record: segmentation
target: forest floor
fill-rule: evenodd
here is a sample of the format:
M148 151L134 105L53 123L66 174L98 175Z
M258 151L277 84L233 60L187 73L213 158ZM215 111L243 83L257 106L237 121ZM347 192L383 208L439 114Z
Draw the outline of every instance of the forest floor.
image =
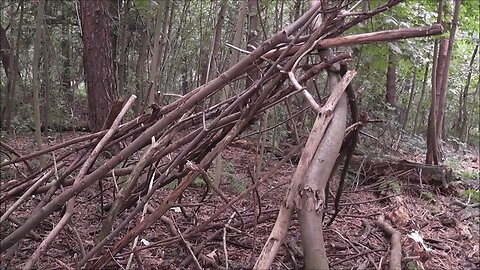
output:
M399 172L392 169L366 167L364 163L353 164L348 175L345 189L341 199L340 212L333 224L324 230L326 247L331 269L387 269L390 246L390 239L375 223L379 215L385 216L387 222L401 233L404 269L480 269L479 245L480 230L479 207L460 203L473 204L474 190L479 190L478 171L478 154L467 152L459 153L447 146L446 153L454 169L455 179L447 188L437 183L418 180L418 172ZM225 259L228 255L228 269L246 269L251 268L273 226L279 208L289 187L296 165L291 163L283 166L253 194L249 194L234 206L240 215L232 218L233 210L229 209L213 222L206 232L179 239L179 233L206 220L220 207L225 204L219 196L210 191L202 202L206 188L206 184L200 181L185 191L181 201L166 214L164 218L142 233L133 261L133 269L178 269L190 255L187 245L194 250L200 245L204 245L196 259L203 269L226 268ZM73 223L64 230L36 266L42 269L75 269L74 262L81 256L79 240L87 251L94 245L102 218L98 186L94 185L79 195ZM241 141L231 145L222 153L224 176L220 188L229 199L238 195L253 183L248 170L257 165L256 145L247 141ZM285 242L275 260L273 269L302 269L302 252L297 219L295 215ZM40 243L29 236L19 246L8 269L20 269ZM6 143L23 154L30 152L33 145L30 135L16 137ZM59 210L51 217L45 220L35 232L42 240L62 216ZM405 159L413 162L421 162L422 156L411 151L396 149L395 160ZM14 215L22 221L41 198L36 195ZM130 253L125 248L110 265L109 269L122 269L126 264ZM151 205L154 209L165 195L174 188L173 184L163 188L153 200ZM272 153L263 166L266 170L278 163ZM55 135L55 140L65 140L79 135L74 133ZM325 220L329 220L333 209L332 196L330 196ZM199 269L194 259L186 265L185 269ZM423 238L423 244L411 239L414 231ZM383 160L391 160L393 154L379 153ZM112 198L111 191L106 190L104 199L107 203ZM335 193L338 179L333 179L330 189ZM365 147L359 146L360 151L364 151ZM2 205L2 212L7 207ZM253 219L256 214L260 219Z

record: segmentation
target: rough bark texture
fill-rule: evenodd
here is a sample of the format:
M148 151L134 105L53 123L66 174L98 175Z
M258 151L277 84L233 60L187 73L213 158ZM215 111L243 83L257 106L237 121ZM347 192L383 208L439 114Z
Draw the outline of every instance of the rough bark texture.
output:
M465 142L466 134L467 116L468 118L467 107L467 99L470 86L472 72L473 68L473 64L475 63L475 58L478 51L479 45L477 44L472 54L468 70L467 77L465 84L464 90L459 94L459 108L457 120L455 126L457 133L458 139L459 137L461 141Z
M437 127L437 135L440 140L445 137L444 117L446 106L446 99L448 84L449 75L448 72L450 64L451 57L453 49L453 44L455 40L456 31L458 26L459 17L460 9L460 5L461 1L459 0L454 2L455 4L453 16L451 24L450 33L449 37L445 39L441 44L446 47L445 52L441 49L442 54L440 55L443 58L444 64L442 76L438 79L437 84L441 80L440 89L439 94L440 94L438 102ZM438 145L441 146L441 144Z
M386 95L386 103L391 106L395 108L396 100L395 86L396 78L396 68L395 57L393 52L390 52L388 60L387 76Z
M422 114L421 110L424 99L426 88L428 78L429 70L430 63L427 63L425 70L420 97L417 104L415 115L413 132L415 135L418 131L419 125L419 118Z
M110 106L116 98L116 83L114 70L111 35L109 26L110 18L108 14L109 10L109 2L105 1L98 1L80 0L82 35L84 49L83 56L84 70L86 81L88 99L89 119L89 127L91 131L99 131L108 115Z
M248 24L247 47L247 51L253 51L258 45L259 38L258 37L259 33L258 28L259 12L257 8L258 0L248 0L247 4L248 8ZM246 83L246 88L253 84L252 83L258 79L259 75L258 70L254 69L247 74Z
M410 112L410 111L415 94L416 82L416 78L417 70L415 66L410 87L409 98L407 106L405 113L405 116L404 121L402 126L404 130L407 128L408 120Z
M2 61L4 68L9 68L6 70L7 80L7 90L5 96L0 96L0 100L3 100L3 104L1 104L0 123L0 128L8 133L11 133L11 128L12 116L15 112L15 99L14 99L16 90L17 82L21 78L18 66L18 56L24 18L24 4L20 2L20 16L18 26L14 16L15 9L15 5L12 4L10 8L11 20L10 24L12 36L16 35L15 48L11 48L7 39L5 30L0 24L0 50ZM5 54L8 55L7 63L3 63Z
M324 136L316 151L315 155L306 174L303 186L299 190L299 200L296 204L299 218L302 243L304 254L304 265L305 269L328 269L328 261L323 236L323 215L325 204L325 188L332 172L336 159L330 158L338 155L343 140L343 136L346 126L347 104L346 94L344 93L338 103L333 113L334 115ZM337 86L339 79L339 75L330 72L328 76L329 82L329 89L333 90ZM327 50L325 54L333 55L331 51Z
M33 95L33 103L32 107L34 112L34 121L35 131L34 135L38 150L42 150L41 122L40 115L40 103L39 99L40 85L40 72L39 68L40 58L40 53L42 49L42 39L44 24L43 26L45 1L43 0L39 0L35 22L37 28L35 32L34 39L33 65L32 72L33 79L32 83ZM44 165L44 159L41 157L40 162L41 167L45 166Z
M433 53L433 58L431 78L431 100L429 114L428 118L427 135L427 144L426 163L438 165L439 159L438 139L436 131L437 107L437 88L438 88L436 75L438 67L438 40L435 40L434 44ZM439 1L437 13L437 23L441 23L442 14L443 8L443 1Z

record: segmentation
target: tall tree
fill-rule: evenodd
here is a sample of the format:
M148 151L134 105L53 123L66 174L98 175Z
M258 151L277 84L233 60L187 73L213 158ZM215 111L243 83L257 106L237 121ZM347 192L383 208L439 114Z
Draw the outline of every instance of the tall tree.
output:
M459 97L459 107L457 115L457 121L455 121L455 128L457 137L462 141L465 141L466 136L465 131L466 131L467 117L468 116L467 111L467 99L470 86L471 78L476 55L478 51L479 44L477 43L472 54L467 73L467 77L463 91L460 92Z
M1 114L0 127L8 133L11 131L11 125L12 115L15 111L15 96L17 81L21 78L19 70L18 59L18 55L24 18L24 2L19 2L20 16L18 26L14 17L14 13L15 5L11 4L10 11L11 20L10 24L12 36L16 35L15 47L11 48L6 36L6 30L0 24L0 50L2 61L7 77L7 89L3 99L4 101L1 108Z
M98 1L80 0L83 47L84 47L83 55L84 71L86 80L89 115L89 127L91 131L97 131L101 129L108 115L110 106L115 100L117 95L114 68L110 27L109 6L109 2L105 1Z
M437 92L439 95L438 103L436 124L438 141L440 141L444 135L444 118L447 100L446 100L448 84L450 62L454 44L456 32L458 25L460 10L461 0L455 0L453 15L450 26L446 27L450 32L449 36L443 39L440 46L439 61L442 60L443 66L443 70L439 70L440 66L438 67L437 72L437 85L439 88ZM442 149L441 144L438 144L440 153L443 153Z
M258 0L248 0L247 2L248 18L247 16L248 22L247 20L248 25L247 40L247 50L252 51L258 46L259 38L259 30L258 32L259 24L259 19ZM259 75L259 71L255 69L247 73L246 84L247 89L252 83L258 79Z
M413 71L411 84L409 84L410 88L409 97L407 107L405 113L405 117L402 126L403 129L405 130L407 126L409 114L410 114L410 110L412 105L413 99L415 95L416 81L417 69L415 66Z
M396 88L395 90L396 84L396 61L394 52L391 50L389 54L388 61L387 73L386 96L386 103L394 108L396 104L396 92L395 94Z
M446 102L446 97L448 81L448 74L455 35L458 23L460 8L460 0L456 0L453 15L451 22L451 26L445 25L445 29L449 29L450 33L449 37L444 37L440 42L436 69L434 74L436 78L432 78L432 101L429 119L429 128L427 136L427 152L426 163L429 164L433 163L437 165L442 156L442 146L440 142L442 138L442 134L444 129L444 118ZM440 0L439 5L438 17L442 14L440 6L443 4Z
M119 95L126 94L125 84L126 82L126 67L128 52L127 53L128 47L127 48L128 42L129 33L127 27L128 22L129 18L129 10L130 0L126 0L120 20L120 27L119 34L118 43L117 47L119 51L119 58L117 68L118 85Z
M161 62L165 44L165 33L167 25L168 20L169 8L170 0L161 1L161 5L157 12L156 17L156 21L154 42L153 55L151 63L151 67L148 85L146 91L146 101L144 105L143 110L144 110L154 102L158 76L160 72L160 64Z
M35 131L34 135L38 150L42 149L41 123L40 114L40 102L39 98L40 82L40 72L39 68L40 60L40 55L42 48L42 39L44 24L44 16L45 0L39 0L38 3L36 18L35 19L36 29L34 37L33 65L32 72L33 79L32 81L33 97L33 101L34 121ZM40 158L40 163L43 168L44 165L44 159Z
M430 63L426 63L428 64L426 65L424 75L420 97L417 104L417 108L415 114L414 124L413 128L413 132L415 135L418 131L419 125L419 117L422 113L421 110L425 95L429 71L429 67Z
M434 40L433 57L431 79L431 101L428 119L427 132L427 143L426 164L438 164L439 159L439 155L437 131L436 125L437 113L437 81L436 77L438 62L438 48L439 40ZM443 5L443 0L438 2L437 17L437 23L442 23Z

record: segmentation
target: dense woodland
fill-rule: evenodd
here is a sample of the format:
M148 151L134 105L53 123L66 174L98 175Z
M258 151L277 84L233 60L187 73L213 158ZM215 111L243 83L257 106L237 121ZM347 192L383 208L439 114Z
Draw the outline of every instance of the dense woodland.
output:
M478 204L480 200L478 145L480 138L479 1L323 0L214 0L210 1L166 0L5 0L0 5L0 38L2 67L0 71L1 269L30 269L40 267L80 268L239 269L388 269L473 269L480 266ZM431 244L440 252L424 250L425 244L409 243L409 229L428 228L417 224L426 217L420 211L434 206L427 224L434 224L434 216L443 227L471 230L465 245L448 245L453 229ZM377 225L377 239L352 244L347 233ZM456 225L446 222L447 206L471 210L471 216L451 217ZM380 203L371 207L353 202ZM344 250L332 244L343 240ZM424 232L435 239L434 229ZM161 254L150 247L165 249Z

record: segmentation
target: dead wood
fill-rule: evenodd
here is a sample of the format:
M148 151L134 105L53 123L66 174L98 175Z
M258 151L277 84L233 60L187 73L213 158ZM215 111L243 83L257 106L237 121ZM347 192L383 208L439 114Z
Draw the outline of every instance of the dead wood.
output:
M405 160L393 160L374 158L359 156L354 156L352 162L355 166L359 166L362 162L365 168L372 172L371 174L376 171L383 175L394 174L398 180L402 180L407 182L422 183L428 183L441 185L445 188L449 186L449 183L453 181L453 173L452 169L445 165L434 165L418 163Z
M377 226L379 226L390 238L391 247L389 261L389 270L395 270L402 269L401 264L402 255L401 238L401 233L395 229L389 224L384 220L384 216L380 215L375 222Z
M309 26L319 14L324 12L319 1L296 21L264 42L228 70L209 82L193 90L166 106L152 105L151 111L121 125L113 132L105 130L68 141L0 164L0 168L20 162L30 162L45 154L54 157L48 165L20 179L7 183L0 188L0 203L10 203L15 198L20 197L2 221L13 220L18 205L28 199L24 194L42 194L43 198L23 224L0 241L0 252L4 252L23 239L43 221L67 204L67 209L63 221L64 225L75 212L74 204L76 196L97 182L106 178L112 181L114 188L123 187L123 192L113 207L108 221L96 244L79 260L77 266L97 269L106 265L113 257L165 214L198 176L204 174L218 154L268 109L286 100L290 96L301 93L318 115L312 133L319 135L314 141L307 142L294 181L294 187L298 187L305 175L322 137L328 130L328 124L335 115L336 105L339 100L346 104L344 90L355 75L355 71L348 72L323 107L302 86L310 79L339 61L351 57L346 53L331 55L317 63L300 68L299 63L316 49L328 46L340 46L358 43L385 41L409 37L436 34L442 30L438 26L422 29L406 29L393 33L376 33L361 36L339 37L345 30L397 4L399 0L392 0L372 11L345 18L337 17L338 12L332 12L319 27L309 34ZM248 88L234 96L201 111L196 108L198 104L208 99L231 82L244 77L247 72L259 68L263 75ZM215 222L221 214L270 178L277 171L274 166L244 192L221 207L205 221L182 232L182 237L187 239L209 228L219 228L225 224ZM292 189L288 196L287 209L281 210L279 219L285 221L278 238L270 238L264 250L276 245L275 250L262 253L261 258L269 258L262 265L267 266L273 260L285 233L294 208L293 201L299 189ZM179 185L172 191L141 221L135 220L158 189L174 180L179 180ZM286 162L303 147L300 143L281 162ZM52 231L48 241L52 241L63 225L59 225L58 230ZM113 223L123 211L126 216L117 224ZM201 259L201 245L192 252ZM34 256L38 257L47 245L42 245ZM256 222L245 220L243 226L253 226ZM145 184L149 181L154 181L151 189ZM113 244L107 251L104 247L108 244ZM174 241L178 242L182 240L177 237ZM98 229L99 224L91 224ZM184 264L188 265L190 258Z

